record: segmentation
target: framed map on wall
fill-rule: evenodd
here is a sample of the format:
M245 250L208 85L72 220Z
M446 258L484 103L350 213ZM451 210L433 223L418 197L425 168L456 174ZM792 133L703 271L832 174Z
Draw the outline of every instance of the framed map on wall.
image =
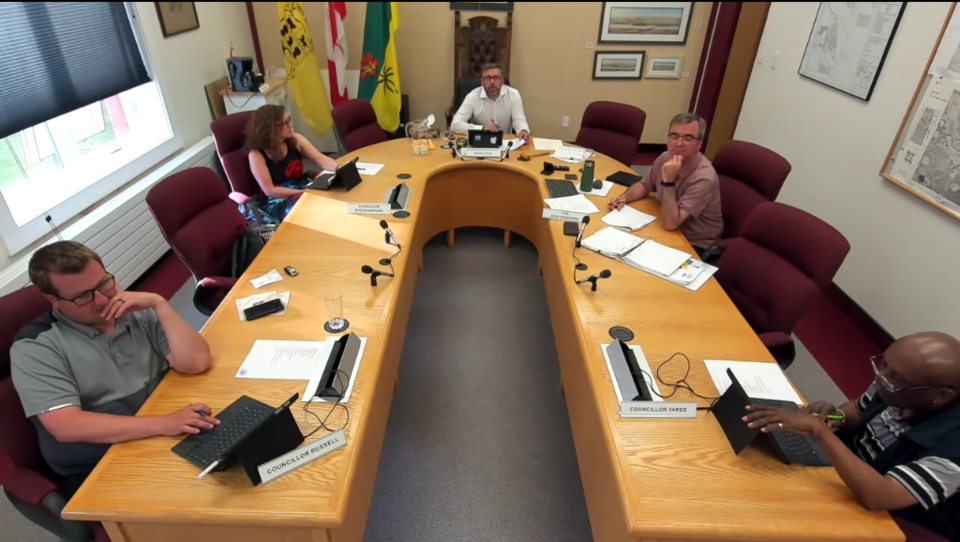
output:
M960 147L957 143L960 139L960 13L953 2L936 44L923 71L912 101L909 105L880 172L883 178L960 221Z
M864 100L869 100L902 15L906 2L821 2L800 65L799 74Z

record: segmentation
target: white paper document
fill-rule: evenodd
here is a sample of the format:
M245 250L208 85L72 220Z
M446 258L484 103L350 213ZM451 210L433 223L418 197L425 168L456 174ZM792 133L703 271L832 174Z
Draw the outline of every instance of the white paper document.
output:
M652 401L657 401L662 402L663 398L661 397L658 382L652 376L654 373L651 369L643 351L639 345L629 345L637 360L637 364L646 383L652 391ZM607 351L610 343L600 345L606 364L609 375L619 404L624 402Z
M359 173L359 174L367 176L375 176L384 166L384 164L366 163L358 162L355 164Z
M729 367L749 397L756 399L765 399L789 401L802 405L802 401L780 368L776 363L749 362L705 359L704 363L719 393L724 393L731 383L726 371Z
M660 274L665 277L671 275L676 271L689 259L690 255L684 252L658 243L652 240L645 242L625 256L625 260L637 267Z
M615 258L625 253L632 248L646 240L641 238L611 227L605 227L586 238L582 240L582 246L605 255Z
M599 213L599 209L588 199L584 195L580 194L581 195L556 198L543 199L548 207L555 210L560 210L586 214L590 214Z
M608 225L634 232L655 221L655 217L639 211L629 206L625 206L618 211L614 210L610 212L602 218L602 222Z
M606 197L614 184L614 183L604 180L602 182L603 186L599 189L594 188L589 192L585 192L580 189L579 181L574 183L577 189L577 191L583 194L597 196L602 197Z
M302 395L301 402L308 402L337 403L337 398L323 398L311 396L316 390L325 367L325 363L320 363L310 378ZM360 347L357 356L357 360L355 364L343 397L339 402L341 404L347 404L356 379L367 341L366 337L360 337ZM336 337L331 337L326 340L326 347L327 357L323 358L326 360L334 344L340 338Z
M246 322L244 311L249 308L276 299L280 299L284 307L284 309L268 316L279 316L285 313L285 308L288 306L290 298L290 292L283 292L279 294L274 291L256 294L240 299L235 300L240 320Z
M309 380L314 374L318 366L322 366L329 356L331 345L323 341L294 341L272 340L257 340L253 346L236 374L236 378L291 380Z
M592 154L585 149L577 147L570 147L564 146L554 151L549 157L566 162L576 164L592 156Z
M513 138L515 139L506 140L502 142L501 149L504 150L508 150L512 151L517 149L525 145L525 141L520 138Z
M255 278L250 281L254 287L254 288L258 289L266 285L281 281L282 281L282 278L275 268L266 274L260 277Z
M554 151L563 147L563 140L554 139L538 138L534 137L533 140L533 145L535 150L547 151L546 150Z

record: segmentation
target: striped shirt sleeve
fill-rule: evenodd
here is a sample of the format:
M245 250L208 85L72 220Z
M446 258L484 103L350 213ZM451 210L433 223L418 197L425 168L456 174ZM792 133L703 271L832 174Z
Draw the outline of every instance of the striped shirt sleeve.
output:
M877 392L879 387L877 383L873 382L863 394L861 395L856 404L857 411L861 413L865 410L869 403Z
M936 456L928 456L915 461L894 467L886 473L903 485L917 500L926 509L945 501L955 494L960 486L960 467L954 461Z

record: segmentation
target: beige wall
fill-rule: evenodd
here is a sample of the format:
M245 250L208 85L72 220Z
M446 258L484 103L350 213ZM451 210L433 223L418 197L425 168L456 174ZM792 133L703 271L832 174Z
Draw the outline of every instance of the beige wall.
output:
M960 336L957 302L960 297L960 282L953 280L951 271L960 267L960 223L877 175L891 146L946 17L950 3L910 3L905 10L870 101L865 102L796 74L819 5L815 2L787 4L774 1L769 12L758 58L763 64L754 66L735 137L767 146L786 157L794 167L778 199L816 215L844 233L852 248L837 276L836 283L895 337L922 330L939 330ZM771 62L775 53L780 53L775 68Z
M602 2L562 3L516 2L513 20L513 39L511 65L511 83L521 91L532 132L540 136L574 140L584 108L594 100L609 100L636 105L647 112L647 123L641 142L665 143L666 124L674 113L686 111L689 105L711 6L710 2L696 2L686 46L608 45L587 49L587 43L594 44L597 38ZM402 92L410 96L411 118L422 118L431 112L441 119L452 98L453 40L453 13L446 2L401 2L397 43ZM595 81L591 80L594 52L598 50L644 50L649 55L684 56L684 68L691 76L677 80ZM255 12L265 68L277 68L283 65L275 2L255 2ZM346 30L348 42L348 69L359 69L366 2L347 2ZM325 67L324 2L303 3L321 66ZM570 127L561 128L562 116L570 117ZM505 13L483 13L499 18L505 22Z

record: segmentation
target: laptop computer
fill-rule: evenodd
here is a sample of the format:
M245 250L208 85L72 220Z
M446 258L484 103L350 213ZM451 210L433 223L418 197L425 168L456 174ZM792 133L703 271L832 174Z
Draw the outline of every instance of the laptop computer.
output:
M476 148L501 148L503 141L503 131L483 130L468 130L468 142L471 147Z
M221 412L214 415L221 423L210 430L186 437L173 447L172 452L203 469L207 468L216 461L220 462L212 471L218 471L228 468L237 460L237 454L242 451L249 455L258 455L256 449L263 441L271 441L271 448L281 440L287 440L291 442L278 443L293 449L302 442L303 438L299 430L291 432L287 426L291 424L296 430L297 426L289 408L298 398L300 394L295 394L277 409L250 397L243 395ZM294 442L298 435L299 441Z
M745 406L753 404L766 404L790 410L799 410L795 402L750 398L732 371L728 368L727 372L732 384L717 401L712 410L714 415L720 424L734 452L738 455L749 445L761 437L770 444L777 456L787 464L799 464L813 466L831 466L820 446L809 436L786 431L773 431L764 433L757 429L748 427L742 419L747 413Z
M326 191L341 185L349 192L363 181L355 164L359 158L355 158L349 162L340 166L335 173L323 173L306 185L307 189Z

